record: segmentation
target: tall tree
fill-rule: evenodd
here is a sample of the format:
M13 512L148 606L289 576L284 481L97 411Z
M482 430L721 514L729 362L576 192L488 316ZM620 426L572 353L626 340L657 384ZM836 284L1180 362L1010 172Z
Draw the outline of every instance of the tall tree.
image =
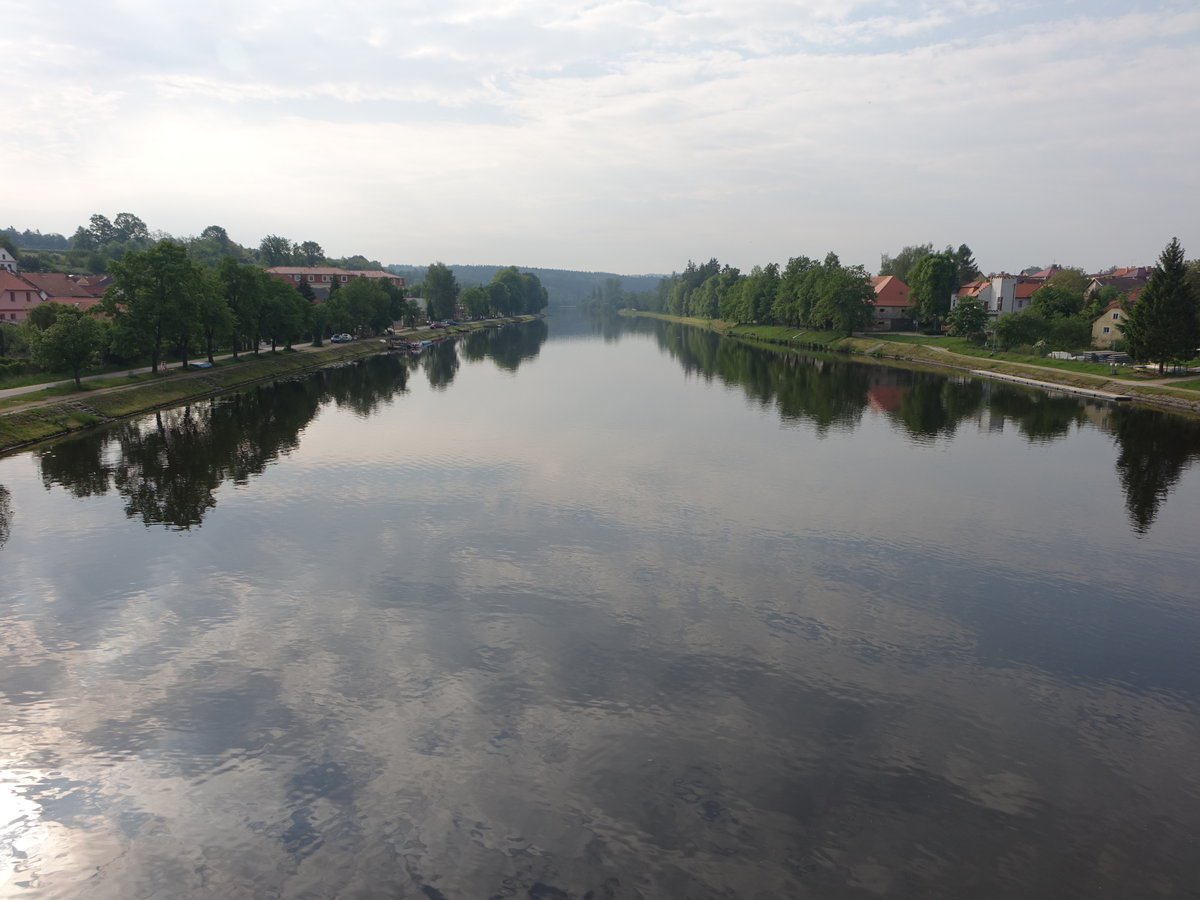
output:
M97 213L90 217L90 225L89 230L94 238L96 246L102 246L115 240L116 233L113 225L107 217L101 214Z
M834 330L848 335L868 322L872 316L875 293L866 270L861 266L843 267L835 253L829 252L820 267L820 272L816 279L816 300L809 316L810 324Z
M443 263L436 262L428 266L424 279L423 294L428 315L431 320L450 318L453 314L459 291L459 285L451 269Z
M892 275L907 283L909 272L919 259L933 254L933 246L931 242L926 244L910 245L906 246L894 257L882 254L879 275Z
M988 314L978 299L969 298L960 301L948 314L948 333L952 336L974 338L983 334L988 322Z
M118 344L127 353L150 355L152 367L158 369L164 347L169 342L187 345L186 333L195 326L196 293L203 288L200 282L202 269L188 257L184 246L174 241L162 241L147 250L128 252L121 261L113 261L109 267L114 280L105 293L103 303L106 312L113 318Z
M1147 284L1127 310L1123 333L1131 355L1136 359L1158 362L1160 374L1167 364L1181 363L1194 357L1200 344L1200 319L1198 315L1198 298L1189 281L1183 250L1177 238L1173 238L1161 254Z
M134 242L140 244L148 243L150 239L150 233L144 221L134 214L127 212L121 212L116 215L112 223L115 241L122 243L129 243Z
M81 387L81 372L95 362L102 342L103 330L98 320L73 306L61 305L52 323L46 328L31 326L28 332L31 351L34 361L43 368L53 371L67 371L74 379L77 387ZM57 306L60 304L40 304L44 306Z
M323 263L325 259L325 255L321 245L313 241L306 241L296 246L294 252L295 257L301 265L310 266L317 266Z
M1062 318L1078 315L1084 308L1084 299L1082 293L1077 293L1051 280L1039 288L1032 294L1028 308L1047 318Z
M982 274L976 263L971 250L967 244L961 244L956 251L953 251L957 268L957 283L959 287L982 278Z
M221 257L215 270L224 297L232 313L233 349L235 359L241 346L258 348L260 315L267 279L271 277L256 266L239 262L232 256Z
M215 270L203 268L197 272L198 278L196 300L196 319L208 363L213 363L217 343L233 334L235 319L233 311L223 291L223 283Z
M920 321L937 324L948 312L957 283L958 266L953 253L943 253L924 256L916 262L908 273L907 281L910 288L910 298L914 301L916 314Z
M293 259L293 248L289 239L276 235L271 234L264 237L260 243L259 252L261 260L266 267L271 267L290 264Z

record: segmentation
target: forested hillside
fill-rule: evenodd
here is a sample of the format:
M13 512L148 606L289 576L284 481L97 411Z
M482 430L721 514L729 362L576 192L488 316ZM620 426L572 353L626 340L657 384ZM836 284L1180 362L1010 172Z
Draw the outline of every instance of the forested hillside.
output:
M633 292L655 290L662 275L618 275L600 272L587 272L520 266L521 271L534 273L548 292L550 305L579 305L602 290L607 279L618 278L622 291ZM506 267L495 265L448 265L462 288L488 284L498 271ZM388 265L388 270L405 278L408 284L416 284L422 280L426 271L425 266L405 265Z

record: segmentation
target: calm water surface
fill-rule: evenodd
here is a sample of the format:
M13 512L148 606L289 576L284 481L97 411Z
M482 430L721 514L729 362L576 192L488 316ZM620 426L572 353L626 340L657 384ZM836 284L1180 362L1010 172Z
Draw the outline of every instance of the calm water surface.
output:
M1200 429L1191 421L978 382L815 358L785 358L663 324L593 325L564 316L442 347L414 362L386 357L135 421L0 461L0 895L27 898L919 898L1200 896L1200 588Z

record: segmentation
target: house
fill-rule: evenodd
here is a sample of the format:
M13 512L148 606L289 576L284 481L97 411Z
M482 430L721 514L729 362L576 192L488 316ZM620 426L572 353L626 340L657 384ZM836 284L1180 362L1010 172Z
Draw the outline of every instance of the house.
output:
M1123 339L1123 323L1126 319L1128 306L1135 302L1141 290L1140 286L1124 296L1109 303L1101 314L1092 324L1092 345L1099 349L1116 349L1117 343Z
M1043 281L1020 278L1014 286L1012 309L1007 311L1020 312L1028 306L1034 293L1044 285Z
M873 320L873 327L882 330L910 330L915 326L909 313L914 302L909 297L909 286L894 275L871 277L870 282L875 292Z
M1144 286L1148 282L1150 270L1145 267L1137 267L1128 269L1117 270L1128 274L1118 275L1114 273L1092 276L1089 284L1085 292L1085 298L1092 301L1103 287L1114 287L1121 295Z
M38 289L22 277L7 269L0 269L0 322L11 323L23 321L27 316L30 309L42 302L43 298Z
M17 273L16 261L12 254L4 247L0 247L0 271L7 271L13 274Z
M1050 267L1034 272L1026 272L1022 274L1022 278L1028 279L1044 283L1063 269L1054 263Z
M36 273L28 272L21 276L25 281L36 287L44 300L74 305L76 301L97 300L103 293L103 289L82 283L79 277L60 273Z
M1028 297L1023 298L1023 302L1019 302L1017 288L1024 280L1024 276L1020 277L1001 273L963 285L952 299L952 309L963 299L977 299L990 316L994 317L1003 312L1017 312L1028 304ZM1027 282L1039 286L1042 282Z
M345 284L357 277L366 277L372 279L383 279L400 288L405 286L405 278L382 270L351 270L327 266L274 266L265 270L270 274L296 285L307 282L318 299L324 299L334 283Z

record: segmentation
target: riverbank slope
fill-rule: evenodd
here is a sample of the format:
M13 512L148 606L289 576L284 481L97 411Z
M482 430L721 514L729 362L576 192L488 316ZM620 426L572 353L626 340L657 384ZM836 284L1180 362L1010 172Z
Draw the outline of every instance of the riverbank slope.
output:
M1103 364L1047 360L1036 363L1013 359L1000 352L978 351L979 355L964 353L945 345L946 339L931 336L885 332L860 334L849 337L840 334L777 326L736 325L718 320L709 320L638 311L622 310L622 315L660 319L705 328L730 338L794 350L818 349L838 352L882 363L893 362L943 370L1032 382L1042 388L1127 397L1133 402L1184 414L1200 415L1200 381L1194 374L1163 379L1122 369L1115 375Z
M78 389L73 382L24 389L17 395L0 398L0 454L22 449L30 445L128 417L213 396L259 383L339 364L387 351L386 341L377 337L361 340L255 354L245 353L236 359L229 357L219 358L211 368L176 368L159 375L144 371L90 378ZM445 330L422 329L404 332L403 336L411 340L446 338ZM495 325L495 320L462 324L451 330L451 335ZM522 316L504 321L529 321L537 316Z

